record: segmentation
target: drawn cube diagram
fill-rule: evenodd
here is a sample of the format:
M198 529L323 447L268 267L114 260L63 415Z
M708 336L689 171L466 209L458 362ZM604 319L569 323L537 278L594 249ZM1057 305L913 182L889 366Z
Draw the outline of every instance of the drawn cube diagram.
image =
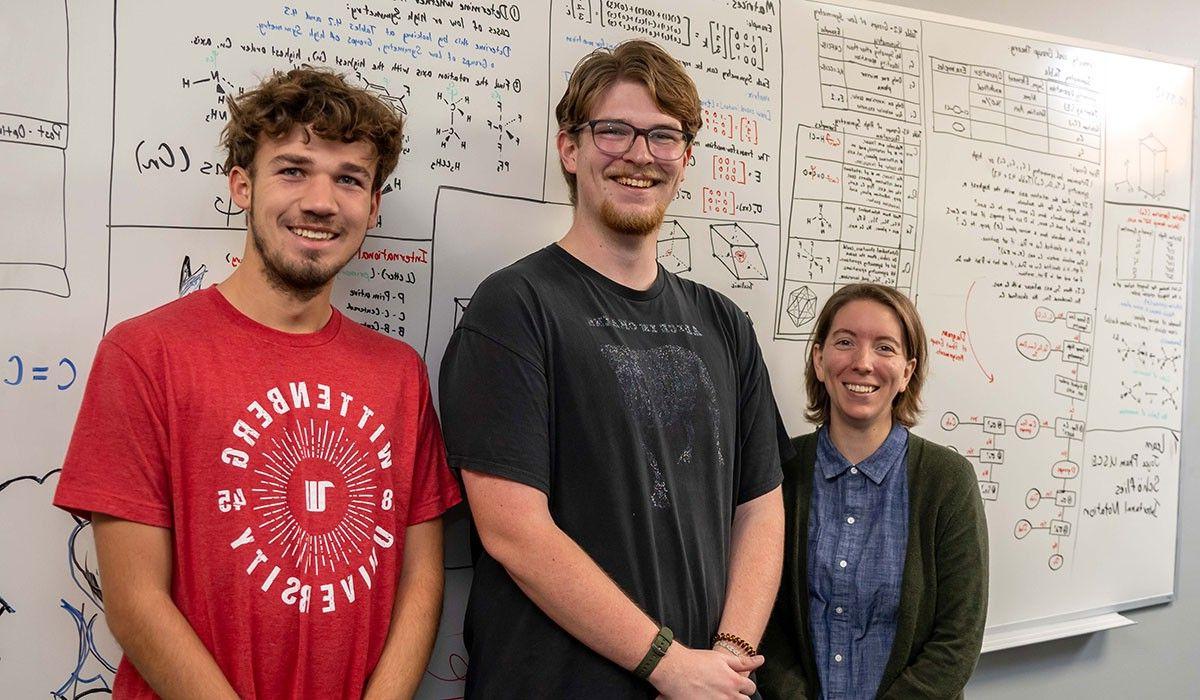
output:
M713 224L709 226L713 254L737 280L745 281L752 280L767 280L767 267L757 242L737 223Z
M1158 197L1165 194L1166 165L1167 148L1151 133L1139 142L1139 190L1152 197Z
M657 260L667 271L677 274L691 271L691 255L690 238L686 230L676 220L665 221L660 229L657 241Z
M791 321L798 329L814 321L817 313L817 296L808 286L804 285L795 289L788 295L786 312Z

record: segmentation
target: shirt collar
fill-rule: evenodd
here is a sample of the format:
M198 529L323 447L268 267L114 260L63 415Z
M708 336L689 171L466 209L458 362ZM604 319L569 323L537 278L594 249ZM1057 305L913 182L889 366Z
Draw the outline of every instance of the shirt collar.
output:
M819 432L817 451L817 466L826 480L831 480L839 476L851 467L856 467L875 484L880 484L894 466L900 463L906 451L908 434L907 429L898 422L894 422L889 434L877 450L857 465L853 464L840 453L830 438L827 425L823 425Z

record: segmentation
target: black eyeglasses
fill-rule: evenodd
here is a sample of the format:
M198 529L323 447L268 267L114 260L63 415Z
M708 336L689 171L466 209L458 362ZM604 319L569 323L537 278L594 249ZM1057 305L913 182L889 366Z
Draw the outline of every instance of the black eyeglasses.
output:
M664 161L673 161L682 158L695 135L682 130L666 127L657 127L646 129L638 128L622 121L612 120L592 120L571 128L568 132L574 134L586 128L591 130L594 144L601 152L611 156L622 156L630 150L639 136L644 136L651 156Z

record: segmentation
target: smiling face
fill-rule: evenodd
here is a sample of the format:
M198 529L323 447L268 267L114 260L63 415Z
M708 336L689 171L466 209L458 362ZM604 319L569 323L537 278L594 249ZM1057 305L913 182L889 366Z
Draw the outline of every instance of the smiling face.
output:
M865 432L887 431L891 429L893 400L905 390L916 366L916 359L906 359L901 321L891 309L873 300L859 299L847 303L836 312L823 345L814 345L812 359L817 378L824 384L829 396L829 420L833 431L851 430Z
M607 155L596 148L590 129L586 128L574 134L559 131L558 147L564 171L576 175L577 191L576 220L590 227L624 235L642 236L655 233L661 225L667 207L674 197L683 178L684 168L691 152L690 146L682 158L672 161L660 160L651 155L644 136L638 136L629 150L622 156ZM662 112L645 86L639 82L619 81L607 90L595 106L589 119L617 120L644 129L659 127L681 129L681 121Z
M380 192L371 190L376 161L373 145L365 142L342 143L323 139L298 126L283 138L259 142L251 172L236 166L229 175L231 193L235 203L247 210L250 241L243 264L257 269L272 288L301 299L309 299L328 288L337 272L357 253L378 212Z

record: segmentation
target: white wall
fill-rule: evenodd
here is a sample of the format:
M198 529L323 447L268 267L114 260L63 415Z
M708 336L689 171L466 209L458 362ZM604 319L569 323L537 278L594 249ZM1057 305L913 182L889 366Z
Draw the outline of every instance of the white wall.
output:
M1173 603L1127 613L1139 624L1130 627L984 655L966 693L971 700L998 698L1195 698L1200 691L1200 563L1196 545L1200 540L1200 390L1200 306L1194 293L1189 305L1182 450L1176 599ZM892 0L893 4L1052 33L1200 61L1200 3L1195 0L1006 0ZM1192 280L1200 269L1200 226L1193 217ZM1193 187L1200 183L1200 159L1195 158L1197 138L1193 138ZM1197 199L1193 190L1193 214Z

